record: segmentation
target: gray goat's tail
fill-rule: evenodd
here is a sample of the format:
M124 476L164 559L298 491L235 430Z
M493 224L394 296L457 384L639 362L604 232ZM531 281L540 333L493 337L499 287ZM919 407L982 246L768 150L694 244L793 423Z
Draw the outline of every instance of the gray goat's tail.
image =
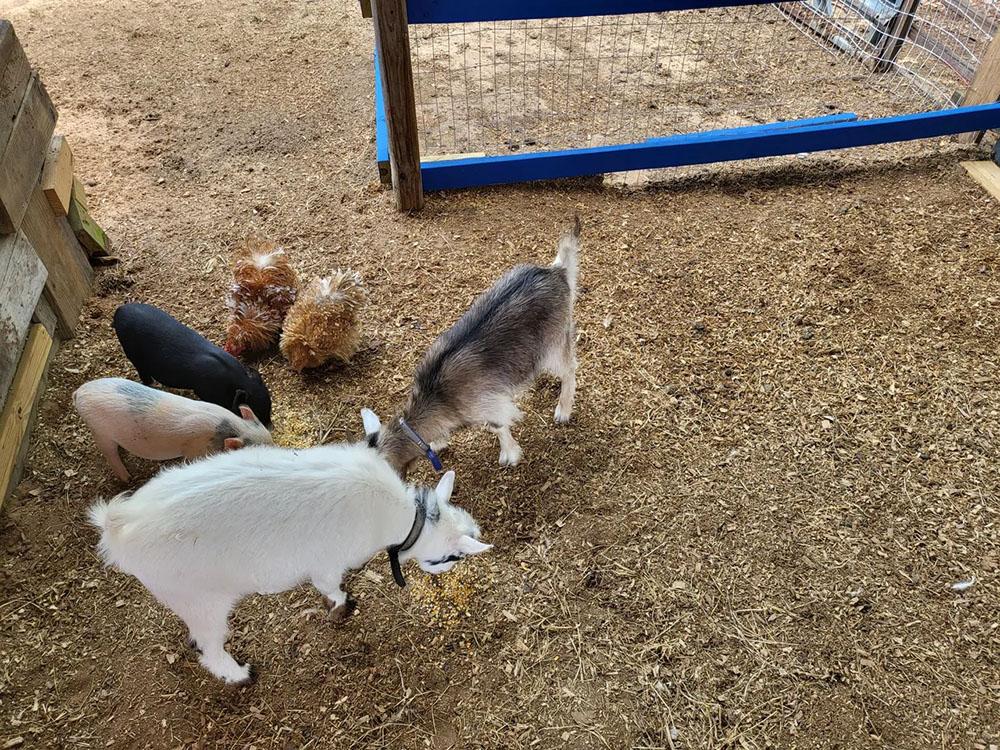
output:
M556 258L552 266L565 268L568 282L574 297L576 291L578 272L579 239L581 232L581 225L580 218L576 214L573 227L562 236L559 243Z

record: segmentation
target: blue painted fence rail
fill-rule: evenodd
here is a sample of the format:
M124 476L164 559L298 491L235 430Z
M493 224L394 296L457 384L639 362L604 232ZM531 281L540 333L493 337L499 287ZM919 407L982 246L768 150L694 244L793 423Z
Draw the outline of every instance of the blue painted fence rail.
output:
M777 3L785 0L407 0L407 16L409 24L449 23L502 21L609 15L618 15Z
M684 135L693 139L717 139L724 136L760 133L767 131L781 131L823 124L830 124L840 122L856 121L859 117L854 113L838 113L819 117L792 120L778 121L756 125L733 128L693 132ZM660 143L670 141L678 136L665 136L645 139L642 144Z
M389 142L384 102L384 96L378 51L376 47L373 58L374 63L375 107L376 151L378 165L380 170L388 170L390 166Z
M632 170L651 169L848 148L1000 128L1000 103L996 103L870 120L848 120L831 122L823 117L815 125L796 121L651 139L643 143L562 151L518 154L421 163L424 191L430 191L571 177Z

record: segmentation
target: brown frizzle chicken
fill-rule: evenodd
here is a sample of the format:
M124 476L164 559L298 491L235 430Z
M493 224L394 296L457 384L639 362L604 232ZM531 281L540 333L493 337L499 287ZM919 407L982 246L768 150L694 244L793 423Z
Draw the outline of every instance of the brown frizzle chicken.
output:
M297 278L284 250L272 243L250 237L236 251L233 272L233 282L226 302L232 315L224 348L235 356L265 351L278 341L285 317L297 295Z
M293 368L297 370L317 367L334 358L347 363L360 348L360 314L364 305L366 294L359 273L350 270L338 271L329 276L315 279L300 293L285 318L280 344L280 349Z

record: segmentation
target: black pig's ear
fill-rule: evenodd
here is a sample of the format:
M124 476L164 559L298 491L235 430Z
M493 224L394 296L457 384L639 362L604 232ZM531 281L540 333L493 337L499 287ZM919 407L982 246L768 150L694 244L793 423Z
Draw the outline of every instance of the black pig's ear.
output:
M232 408L234 411L238 410L240 406L249 403L249 398L248 393L242 389L238 389L235 393L233 401Z

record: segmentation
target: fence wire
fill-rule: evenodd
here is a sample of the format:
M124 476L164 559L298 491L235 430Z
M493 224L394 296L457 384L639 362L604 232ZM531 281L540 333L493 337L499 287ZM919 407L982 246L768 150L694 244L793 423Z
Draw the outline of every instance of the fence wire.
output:
M998 8L986 0L807 0L800 2L661 13L575 18L410 26L410 42L423 156L478 153L495 154L636 142L647 138L844 112L873 117L954 106L966 90L1000 19Z

